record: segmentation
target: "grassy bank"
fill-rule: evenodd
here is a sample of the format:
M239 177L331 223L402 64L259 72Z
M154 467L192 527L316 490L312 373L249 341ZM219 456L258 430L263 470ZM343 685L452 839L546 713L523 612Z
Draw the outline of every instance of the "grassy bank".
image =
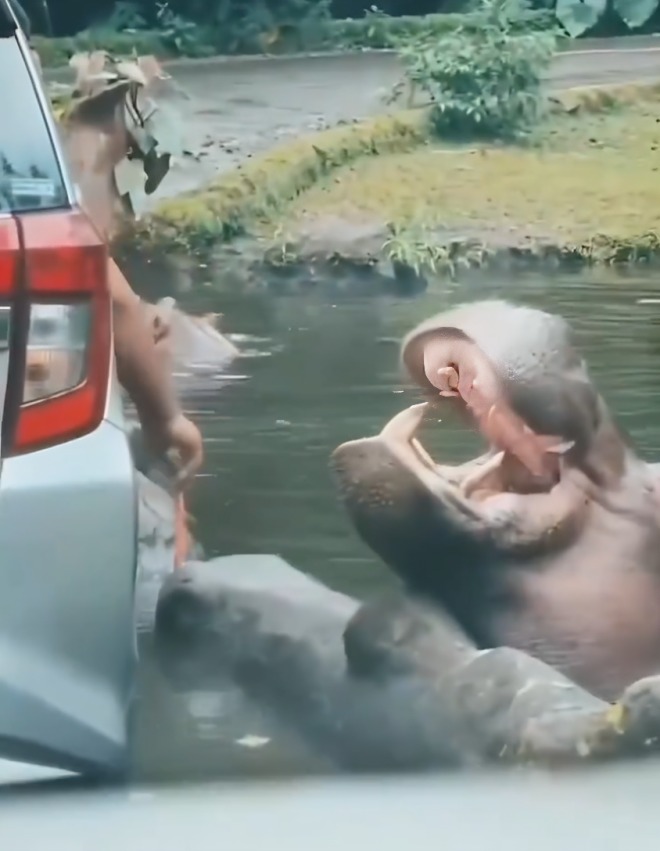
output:
M178 33L141 30L120 32L104 29L86 31L71 37L51 39L39 36L34 36L34 45L45 68L65 66L73 53L98 49L106 50L113 55L131 54L134 50L139 54L152 54L161 58L206 57L217 55L260 54L275 54L337 50L393 49L402 42L424 35L443 37L453 32L460 26L476 29L484 27L484 16L480 13L468 14L439 14L424 16L406 16L395 18L374 16L353 20L335 20L299 26L293 23L285 23L274 32L258 32L243 39L227 39L224 31L216 32L210 29L198 28L184 36ZM548 27L553 21L549 12L524 13L513 26L523 29Z
M478 265L505 252L586 262L612 262L648 259L660 255L660 128L657 99L613 106L601 94L598 108L610 107L604 111L553 114L539 131L538 137L527 147L474 145L460 148L431 143L406 152L389 153L362 161L359 168L342 168L293 199L282 214L261 227L261 234L275 243L286 233L288 258L293 263L311 223L318 232L325 222L343 221L357 229L366 223L379 224L387 235L379 248L392 258L414 268L451 266L460 256Z
M527 146L487 145L451 146L429 141L428 113L420 108L304 136L255 158L201 190L161 203L156 211L125 233L123 241L149 248L203 250L240 235L259 237L265 254L285 263L342 257L362 263L385 257L413 267L429 266L452 270L456 258L480 264L505 253L535 257L611 262L648 258L660 250L660 124L657 119L660 85L568 90L557 99L554 110ZM309 231L323 237L310 249Z
M185 250L203 248L265 226L277 216L290 201L332 173L359 160L408 151L424 143L427 137L426 114L423 110L411 110L351 125L342 125L330 130L308 135L275 148L267 154L254 158L200 191L186 194L160 204L154 213L132 227L125 237L131 240L137 240L145 247L174 246Z

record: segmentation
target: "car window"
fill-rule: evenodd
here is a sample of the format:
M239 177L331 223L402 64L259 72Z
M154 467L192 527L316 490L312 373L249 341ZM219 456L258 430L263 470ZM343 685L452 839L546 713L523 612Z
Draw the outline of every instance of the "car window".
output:
M67 203L66 190L53 145L37 95L17 41L14 37L0 37L0 80L4 81L0 89L0 113L9 119L3 121L0 136L0 212L21 212L59 207Z

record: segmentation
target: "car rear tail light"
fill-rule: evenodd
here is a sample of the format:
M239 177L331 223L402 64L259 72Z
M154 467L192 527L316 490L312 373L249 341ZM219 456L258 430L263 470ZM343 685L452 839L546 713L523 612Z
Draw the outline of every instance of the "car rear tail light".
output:
M13 412L6 407L5 419L9 418L10 431L3 425L5 436L4 454L24 453L65 441L93 431L100 423L104 415L109 378L111 350L111 324L110 301L107 283L107 248L82 212L69 210L25 215L15 220L22 250L18 262L22 264L15 293L12 321L17 338L12 353L10 380L16 382ZM2 239L0 235L0 275L17 271L2 254Z
M26 404L44 400L73 390L85 380L91 311L89 305L79 304L31 304L29 310L29 326L27 344L24 387L22 402Z
M12 295L16 287L19 269L20 247L17 225L13 218L8 217L0 220L0 295L5 296Z

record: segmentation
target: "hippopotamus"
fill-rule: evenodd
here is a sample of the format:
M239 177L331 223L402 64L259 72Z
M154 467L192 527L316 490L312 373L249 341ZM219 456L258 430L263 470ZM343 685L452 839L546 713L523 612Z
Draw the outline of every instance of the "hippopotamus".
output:
M600 698L611 700L632 682L660 671L660 509L656 469L639 458L594 385L567 321L543 311L498 300L464 304L422 322L402 340L401 362L427 400L397 413L378 435L342 443L331 456L340 496L359 537L401 578L405 588L434 602L456 621L478 648L506 646L532 654ZM449 464L433 459L420 440L420 429L427 416L463 416L486 439L486 453L463 463Z
M660 677L651 677L629 687L614 706L596 697L543 662L517 649L502 647L479 651L452 617L428 599L409 592L383 594L362 604L293 568L277 556L243 554L216 558L206 562L192 560L165 578L156 607L154 643L161 670L176 690L185 694L199 690L232 695L223 712L223 730L235 740L253 732L255 706L259 710L258 731L274 747L285 741L299 751L303 767L355 771L416 770L498 764L566 764L656 752L660 742Z
M185 398L199 391L207 391L221 377L223 372L239 354L237 347L216 328L217 314L198 316L187 314L178 308L175 299L166 296L155 304L145 303L148 320L152 326L156 342L163 352L177 381L179 395Z

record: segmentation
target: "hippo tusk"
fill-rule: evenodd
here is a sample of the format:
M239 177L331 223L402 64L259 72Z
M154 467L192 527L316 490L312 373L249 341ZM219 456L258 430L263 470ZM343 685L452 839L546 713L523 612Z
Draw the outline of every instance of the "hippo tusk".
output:
M387 441L406 442L410 443L413 439L416 432L422 420L427 407L427 402L416 404L405 409L394 416L385 426L380 433L380 437Z
M418 439L416 438L412 438L411 443L413 447L422 460L432 469L435 469L437 465Z
M575 440L568 440L546 448L546 452L559 455L563 455L572 449L575 445Z
M438 387L440 395L446 397L459 395L459 375L454 367L449 366L437 369L437 376L441 386Z
M555 444L550 443L544 447L544 452L560 455L564 455L575 446L575 440L567 440L565 441L560 441ZM533 430L526 424L523 424L523 430L524 434L529 436L538 437L542 440L548 441L552 441L553 438L535 434Z

